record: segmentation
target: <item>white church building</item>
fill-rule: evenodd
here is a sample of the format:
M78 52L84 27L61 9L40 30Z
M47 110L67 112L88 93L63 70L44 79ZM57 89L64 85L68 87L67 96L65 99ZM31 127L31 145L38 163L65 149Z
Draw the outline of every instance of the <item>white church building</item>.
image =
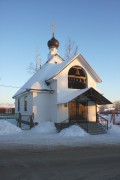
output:
M19 89L13 97L15 100L15 112L18 113L20 112L23 115L30 115L34 112L34 122L42 122L49 121L57 123L70 122L74 122L78 123L82 121L87 122L96 122L97 118L97 105L111 104L111 102L104 97L97 89L97 83L101 83L102 81L98 75L88 63L81 54L77 55L73 59L64 61L58 53L57 51L59 46L59 41L55 39L54 35L53 33L53 37L48 41L49 53L47 62Z

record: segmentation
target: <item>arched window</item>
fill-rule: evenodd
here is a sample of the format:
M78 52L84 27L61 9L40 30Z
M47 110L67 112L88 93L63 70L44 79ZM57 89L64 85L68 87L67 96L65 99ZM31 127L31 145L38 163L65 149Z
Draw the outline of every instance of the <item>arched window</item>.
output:
M79 66L74 66L71 68L70 69L68 73L68 88L77 89L82 89L86 88L86 82L87 80L86 75L83 69Z

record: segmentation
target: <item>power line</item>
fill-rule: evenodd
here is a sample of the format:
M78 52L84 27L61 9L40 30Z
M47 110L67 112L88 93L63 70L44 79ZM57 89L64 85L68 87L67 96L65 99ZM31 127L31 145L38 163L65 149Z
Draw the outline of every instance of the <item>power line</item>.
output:
M17 86L5 85L0 85L1 87L12 88L18 88L25 89L27 88L15 87Z

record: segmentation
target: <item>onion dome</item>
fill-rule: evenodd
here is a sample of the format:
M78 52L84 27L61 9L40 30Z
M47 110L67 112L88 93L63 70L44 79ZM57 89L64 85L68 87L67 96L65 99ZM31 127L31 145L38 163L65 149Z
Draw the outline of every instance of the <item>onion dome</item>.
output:
M58 40L54 38L54 34L53 36L48 42L48 47L51 48L58 48L59 46L59 41Z

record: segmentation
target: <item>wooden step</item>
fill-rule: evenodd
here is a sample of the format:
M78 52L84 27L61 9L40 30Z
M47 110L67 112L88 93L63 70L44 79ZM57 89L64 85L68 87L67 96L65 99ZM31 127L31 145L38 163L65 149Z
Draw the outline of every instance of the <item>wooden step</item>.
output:
M107 133L107 129L103 126L100 124L96 122L95 123L93 122L89 122L79 123L73 122L70 122L66 123L55 123L56 128L58 131L59 133L62 129L70 127L72 125L77 125L81 127L83 129L88 133L94 135L98 134L102 134Z
M94 135L98 134L102 134L107 133L107 129L103 126L100 124L96 122L97 123L87 122L89 123L84 124L86 123L81 123L79 124L80 126L81 127L90 134Z

